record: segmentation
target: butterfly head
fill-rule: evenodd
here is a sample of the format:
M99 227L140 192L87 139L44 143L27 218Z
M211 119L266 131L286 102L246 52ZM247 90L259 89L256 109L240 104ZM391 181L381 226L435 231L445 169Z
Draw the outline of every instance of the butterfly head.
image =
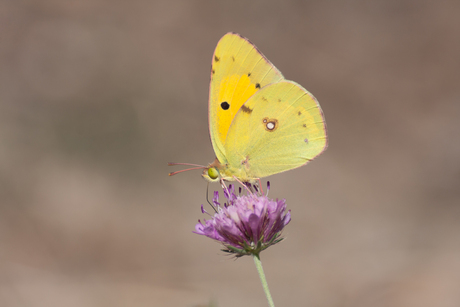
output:
M222 168L222 164L219 162L217 158L216 158L214 162L209 165L208 167L203 170L202 177L207 180L207 181L212 182L220 181L222 177L219 170L220 169Z
M203 170L202 176L203 178L210 182L214 182L219 181L221 176L220 175L219 170L215 167L210 167Z
M221 173L221 171L225 171L225 166L220 163L216 157L215 161L207 166L197 165L198 164L184 163L177 163L171 162L167 164L170 166L180 165L195 166L191 168L190 168L169 173L169 177L186 171L199 169L203 169L202 176L205 179L210 182L214 182L221 181L223 177Z

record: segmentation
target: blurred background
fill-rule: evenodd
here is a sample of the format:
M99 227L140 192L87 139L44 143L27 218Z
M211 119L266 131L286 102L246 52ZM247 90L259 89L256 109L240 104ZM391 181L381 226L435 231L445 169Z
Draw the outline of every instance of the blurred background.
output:
M220 244L192 233L197 220L203 218L199 206L206 203L206 184L197 170L168 178L168 172L180 169L166 166L168 161L206 164L215 160L208 134L207 104L211 59L216 43L226 32L235 31L250 39L287 78L303 85L317 97L325 113L329 136L329 150L307 166L270 177L272 198L286 198L293 217L285 232L286 240L261 254L274 302L279 306L460 306L460 22L460 2L456 1L165 1L112 1L0 0L0 306L208 306L267 306L251 257L233 260L220 251ZM209 190L219 190L216 183Z

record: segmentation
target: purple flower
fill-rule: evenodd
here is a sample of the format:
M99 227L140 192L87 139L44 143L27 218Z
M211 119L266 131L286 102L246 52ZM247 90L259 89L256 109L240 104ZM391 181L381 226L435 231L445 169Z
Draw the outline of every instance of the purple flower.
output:
M234 195L234 188L231 184L226 192L224 189L224 194L229 203L219 204L219 193L215 191L213 201L215 207L216 213L212 216L202 208L202 212L211 216L210 220L199 221L195 228L195 233L206 236L212 239L219 241L227 248L222 251L234 254L238 257L246 255L257 255L263 250L281 241L281 233L283 228L291 221L290 210L286 212L286 205L285 200L273 200L265 196L258 196L254 194L246 195Z

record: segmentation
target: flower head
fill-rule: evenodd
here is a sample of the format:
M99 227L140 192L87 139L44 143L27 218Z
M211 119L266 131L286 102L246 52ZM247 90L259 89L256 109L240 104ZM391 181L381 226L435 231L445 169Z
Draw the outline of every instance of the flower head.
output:
M229 189L224 190L224 194L229 203L219 204L219 193L215 191L213 201L216 212L213 216L206 212L202 205L202 212L210 215L212 219L203 221L196 224L194 232L198 234L203 235L220 242L227 248L222 251L234 254L238 257L246 255L257 255L268 247L281 241L281 231L291 221L290 210L286 212L286 205L285 200L273 200L265 196L256 196L255 194L245 195L235 195L233 186L229 186Z

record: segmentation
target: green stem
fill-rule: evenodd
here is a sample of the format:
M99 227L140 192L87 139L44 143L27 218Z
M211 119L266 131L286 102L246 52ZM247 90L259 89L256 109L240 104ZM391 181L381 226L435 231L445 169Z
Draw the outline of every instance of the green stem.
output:
M271 296L265 276L260 258L258 254L254 254L253 257L257 270L259 274L262 285L266 296L270 307L275 307L273 300Z

